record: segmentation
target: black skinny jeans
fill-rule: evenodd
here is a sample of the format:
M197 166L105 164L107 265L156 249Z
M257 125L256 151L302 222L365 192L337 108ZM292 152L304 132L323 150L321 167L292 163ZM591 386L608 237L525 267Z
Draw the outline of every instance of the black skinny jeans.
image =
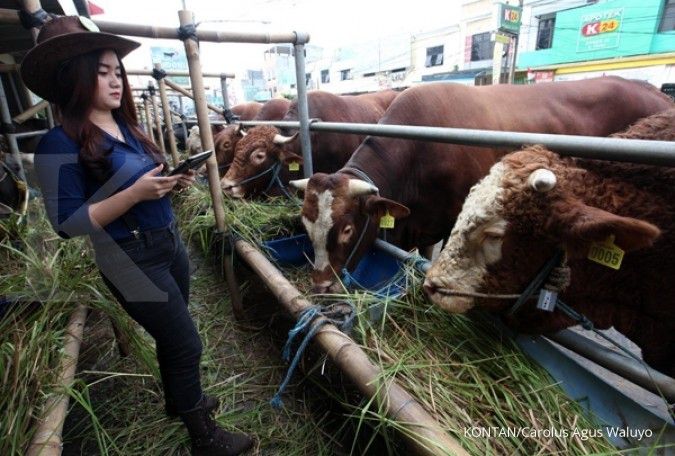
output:
M192 410L202 396L199 368L202 346L197 330L188 310L189 294L189 262L187 252L174 225L169 228L143 233L141 238L119 243L94 243L97 265L105 283L128 314L146 330L156 340L156 352L162 379L167 407L177 412Z

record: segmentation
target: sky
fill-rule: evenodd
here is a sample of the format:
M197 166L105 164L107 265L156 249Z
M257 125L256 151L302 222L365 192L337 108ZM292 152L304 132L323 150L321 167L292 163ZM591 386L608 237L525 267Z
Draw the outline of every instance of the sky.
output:
M310 43L328 49L404 33L408 34L442 27L456 23L458 2L450 0L419 0L403 3L379 0L184 0L92 0L105 10L105 14L93 17L105 20L128 23L178 27L178 12L184 5L194 13L200 29L257 32L284 32L301 31L310 33ZM243 44L201 43L201 65L205 72L234 72L239 76L247 69L262 69L262 53L271 45ZM151 68L150 46L184 47L179 40L144 40L133 37L144 45L125 59L125 65L129 68Z

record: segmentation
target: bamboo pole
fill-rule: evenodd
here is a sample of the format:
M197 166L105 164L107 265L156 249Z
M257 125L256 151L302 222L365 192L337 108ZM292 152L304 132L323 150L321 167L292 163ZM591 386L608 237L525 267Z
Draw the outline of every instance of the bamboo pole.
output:
M152 125L152 118L150 112L150 105L147 94L144 95L143 102L145 115L146 133L151 140L154 144L158 144L157 143L154 136Z
M163 136L162 131L161 119L157 103L155 93L155 89L154 85L150 82L148 86L149 92L149 96L152 107L152 111L154 116L154 122L156 130L157 139L157 143L162 153L166 153L166 149Z
M126 75L150 76L154 76L151 70L130 69L125 69ZM232 73L202 73L202 77L207 78L219 78L223 75L230 78L235 78L235 75ZM170 77L179 76L177 77L185 76L189 77L189 71L171 70L164 70L167 76L172 76Z
M197 92L193 89L193 93L191 93L180 86L172 82L173 81L166 80L166 85L170 88L191 99L195 100L195 96L196 95L192 94ZM218 113L218 114L223 115L224 113L223 109L213 105L206 103L206 107L211 110ZM202 85L202 89L204 88Z
M174 134L173 125L167 93L165 78L159 78L158 83L161 103L164 115L164 122L167 132L169 143L169 148L173 161L174 166L178 166L179 159L176 142ZM161 63L154 63L154 69L161 70Z
M46 402L43 416L39 421L38 428L27 451L27 456L60 456L62 448L62 431L68 407L69 397L65 392L73 383L76 370L85 322L88 311L84 305L79 305L71 316L66 331L66 335L64 339L64 353L61 359L58 384L63 390L50 397Z
M194 95L185 92L184 94L194 99L203 150L214 150L214 145L212 133L208 116L207 105L204 89L198 44L193 39L184 39L184 43ZM217 230L225 237L227 229L223 205L223 196L220 186L220 178L215 153L207 159L207 171ZM226 251L223 260L223 268L229 291L234 315L238 319L242 317L243 309L239 287L236 281L234 272L231 252ZM186 10L180 10L178 14L181 28L193 23L193 12ZM175 88L179 86L166 81L169 86Z
M5 73L15 71L19 71L21 65L17 64L12 64L0 63L0 73Z
M12 120L16 123L20 124L24 122L35 115L36 113L49 107L49 101L43 100L38 103L32 106L22 113L15 116Z
M367 355L354 341L331 324L324 324L313 339L366 396L374 398L386 411L389 417L408 431L401 433L420 455L469 455L458 442L451 438L413 397L404 389L394 381L383 383L381 370L371 363ZM263 254L246 241L238 240L235 244L236 251L256 272L288 311L296 318L304 310L314 304L302 296L286 279Z

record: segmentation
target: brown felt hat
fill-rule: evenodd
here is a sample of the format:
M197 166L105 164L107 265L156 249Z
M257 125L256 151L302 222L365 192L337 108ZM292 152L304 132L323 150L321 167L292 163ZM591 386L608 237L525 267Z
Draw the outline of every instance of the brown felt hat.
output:
M42 26L37 38L37 44L26 55L21 64L21 76L26 86L33 92L44 99L50 101L54 101L56 97L55 86L57 71L60 64L67 59L99 49L111 49L115 51L120 59L138 47L141 43L112 34L100 32L97 26L88 18L76 16L62 16L51 20Z

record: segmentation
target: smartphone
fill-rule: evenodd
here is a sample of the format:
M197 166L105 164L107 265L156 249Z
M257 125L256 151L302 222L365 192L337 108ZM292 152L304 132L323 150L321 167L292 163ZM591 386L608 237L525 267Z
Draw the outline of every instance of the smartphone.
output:
M212 150L207 150L207 151L194 155L179 163L168 175L173 176L179 174L184 174L189 170L198 168L210 157L213 152Z

